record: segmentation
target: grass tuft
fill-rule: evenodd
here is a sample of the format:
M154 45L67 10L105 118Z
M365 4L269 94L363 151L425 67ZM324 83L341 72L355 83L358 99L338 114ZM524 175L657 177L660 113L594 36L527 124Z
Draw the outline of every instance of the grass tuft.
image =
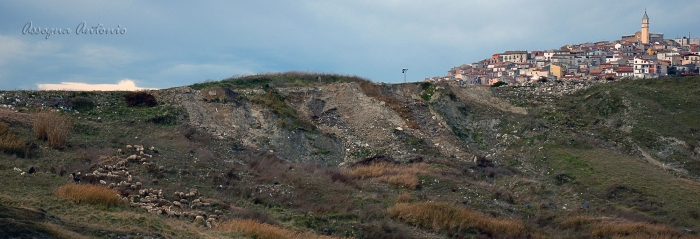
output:
M387 215L400 220L406 223L426 229L447 233L451 235L456 235L464 233L474 233L473 229L479 232L489 234L498 237L511 238L521 236L525 233L525 227L522 222L511 219L500 219L485 215L469 209L454 206L447 203L424 202L411 204L407 203L400 203L388 209L387 210Z
M48 111L42 111L37 114L34 121L33 127L35 135L37 138L48 141L51 146L55 148L62 148L66 146L67 142L67 137L70 132L72 128L72 124L68 117L63 116L56 112Z
M77 203L84 203L111 206L115 206L121 203L118 191L101 186L89 184L65 184L56 190L56 196L73 201Z
M386 182L395 186L402 187L406 187L411 189L415 189L420 186L420 182L417 176L419 174L426 174L430 172L430 169L427 164L423 163L411 164L403 165L384 162L377 163L366 165L358 165L343 171L348 174L357 179L375 178L374 179L382 182Z

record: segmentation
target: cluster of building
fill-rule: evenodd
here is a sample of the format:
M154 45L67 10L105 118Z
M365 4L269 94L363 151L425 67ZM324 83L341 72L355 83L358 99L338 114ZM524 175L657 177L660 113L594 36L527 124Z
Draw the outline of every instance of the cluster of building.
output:
M663 33L649 33L649 19L645 10L642 20L642 29L634 34L621 36L621 40L567 45L555 50L535 51L511 51L495 54L490 58L476 62L455 67L449 70L447 76L426 78L425 81L456 81L463 84L490 85L500 81L510 84L526 83L544 79L557 80L581 80L623 78L653 78L671 75L696 75L700 66L700 38L685 37L673 39L664 39Z

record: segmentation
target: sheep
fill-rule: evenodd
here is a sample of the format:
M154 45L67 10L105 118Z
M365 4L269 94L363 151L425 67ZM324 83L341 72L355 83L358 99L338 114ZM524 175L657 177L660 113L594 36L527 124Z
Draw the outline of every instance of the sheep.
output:
M196 215L194 222L197 223L203 223L204 221L204 217L198 215L197 217Z
M211 228L213 226L211 225L216 225L216 218L207 218L207 228Z
M131 155L128 157L127 158L128 161L136 161L138 160L138 156L134 154L132 155Z
M131 145L126 145L126 149L131 150L133 149L133 146Z
M99 180L100 184L105 185L107 184L106 181L102 180Z
M123 154L123 153L122 149L117 149L117 154Z

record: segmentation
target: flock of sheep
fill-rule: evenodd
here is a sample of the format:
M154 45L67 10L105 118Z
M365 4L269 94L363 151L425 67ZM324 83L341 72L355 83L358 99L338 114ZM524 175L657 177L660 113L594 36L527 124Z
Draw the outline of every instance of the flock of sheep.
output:
M104 156L100 158L100 163L94 164L90 166L91 173L82 174L79 172L71 174L71 178L77 183L90 183L95 184L99 183L119 192L122 201L132 207L142 208L151 213L173 217L192 219L196 223L200 223L210 228L223 219L224 215L221 210L216 209L216 205L224 205L220 201L202 197L195 188L187 192L174 192L169 200L165 198L162 189L142 188L143 184L139 181L140 177L132 175L129 171L128 165L136 163L149 167L156 167L151 159L156 151L152 146L148 151L141 145L126 145L126 150L118 149L116 156ZM125 158L119 157L127 154L132 154ZM157 179L153 179L152 183L157 183ZM157 170L164 170L162 165Z

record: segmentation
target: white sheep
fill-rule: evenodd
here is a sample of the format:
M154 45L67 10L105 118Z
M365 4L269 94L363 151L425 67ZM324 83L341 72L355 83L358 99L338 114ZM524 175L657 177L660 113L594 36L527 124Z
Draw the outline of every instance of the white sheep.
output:
M128 161L134 161L138 160L138 156L134 154L135 155L131 155L128 157L127 158Z

